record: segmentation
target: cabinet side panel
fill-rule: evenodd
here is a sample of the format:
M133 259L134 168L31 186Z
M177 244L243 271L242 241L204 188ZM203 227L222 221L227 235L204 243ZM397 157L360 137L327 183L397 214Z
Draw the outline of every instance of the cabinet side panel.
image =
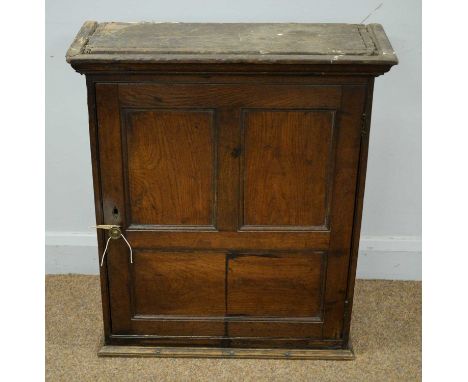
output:
M340 148L340 154L336 157L334 187L332 196L333 200L331 212L331 233L328 266L325 303L323 337L329 339L337 339L342 337L342 332L346 301L346 294L347 286L355 200L362 124L362 116L365 104L366 86L344 86L342 94L342 104L338 119L337 126L338 131L337 144Z
M353 302L354 298L354 290L359 247L360 236L364 197L366 177L370 129L374 83L374 77L369 79L366 96L365 117L365 121L363 128L361 140L358 179L358 183L356 193L354 219L353 225L352 242L348 279L348 285L345 310L345 315L343 327L343 338L345 347L349 340L349 335Z

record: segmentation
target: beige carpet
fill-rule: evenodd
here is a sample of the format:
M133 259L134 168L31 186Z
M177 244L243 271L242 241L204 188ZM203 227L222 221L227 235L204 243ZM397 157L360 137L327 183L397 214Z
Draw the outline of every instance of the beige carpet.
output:
M97 276L62 275L46 277L46 381L336 381L421 381L421 284L417 282L365 281L357 280L352 329L352 340L357 359L353 361L254 360L126 358L98 358L96 354L101 340L102 329L99 284Z

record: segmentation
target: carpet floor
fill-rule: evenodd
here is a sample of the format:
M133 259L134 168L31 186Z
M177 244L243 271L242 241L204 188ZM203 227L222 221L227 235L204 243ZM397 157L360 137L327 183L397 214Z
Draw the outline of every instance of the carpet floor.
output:
M46 381L53 381L343 381L421 381L421 282L357 280L351 332L352 343L356 354L356 361L268 360L136 358L98 358L96 354L102 340L102 323L98 277L79 275L46 275Z

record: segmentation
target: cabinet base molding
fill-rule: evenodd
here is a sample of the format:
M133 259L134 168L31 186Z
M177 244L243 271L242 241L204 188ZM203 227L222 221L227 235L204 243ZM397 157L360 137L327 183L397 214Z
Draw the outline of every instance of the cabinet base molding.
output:
M355 356L351 346L347 349L258 349L236 348L217 348L195 347L167 347L145 346L127 346L105 345L98 351L98 356L107 357L155 357L164 358L168 357L181 358L231 358L246 359L250 358L261 359L300 359L304 360L308 359L313 360L354 360Z

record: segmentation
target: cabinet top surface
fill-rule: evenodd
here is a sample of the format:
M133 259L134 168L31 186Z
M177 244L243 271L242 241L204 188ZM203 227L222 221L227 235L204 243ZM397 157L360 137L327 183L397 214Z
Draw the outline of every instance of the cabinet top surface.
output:
M73 64L82 62L105 63L129 62L160 63L170 62L189 63L244 63L361 64L394 65L398 62L394 51L381 25L377 24L315 24L293 23L156 23L145 22L133 23L111 22L98 23L93 21L86 21L67 52L67 61Z

